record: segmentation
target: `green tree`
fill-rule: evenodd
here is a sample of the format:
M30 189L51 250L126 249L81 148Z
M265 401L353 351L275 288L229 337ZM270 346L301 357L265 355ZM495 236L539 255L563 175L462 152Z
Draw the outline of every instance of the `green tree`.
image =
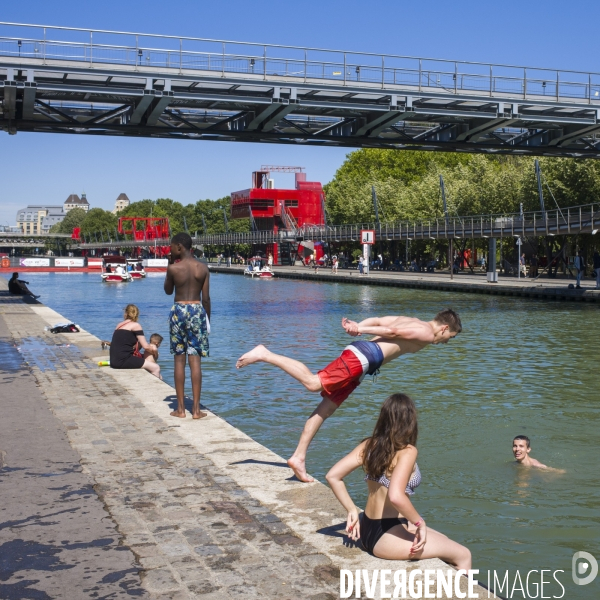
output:
M87 214L85 210L80 208L74 208L69 211L61 222L56 224L51 227L50 232L53 233L72 234L74 228L80 227Z
M81 230L82 234L87 235L103 232L103 236L109 233L111 238L113 238L117 229L118 219L114 214L109 211L104 210L100 208L94 208L89 210L81 225Z

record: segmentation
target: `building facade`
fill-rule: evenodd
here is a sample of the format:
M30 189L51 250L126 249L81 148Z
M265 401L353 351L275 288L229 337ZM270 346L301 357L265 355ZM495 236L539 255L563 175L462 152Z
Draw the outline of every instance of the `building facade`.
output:
M71 210L75 208L80 208L88 212L90 207L85 194L86 193L82 193L81 199L77 194L72 194L68 197L63 206L65 214Z
M17 212L16 225L21 232L27 234L48 234L51 227L62 221L68 212L74 208L80 208L87 212L90 207L84 192L81 198L75 194L71 194L64 203L63 205L29 205Z
M30 205L18 211L16 220L17 226L22 233L29 234L47 234L53 225L62 221L66 213L63 210L63 205Z
M126 208L130 204L130 200L129 199L125 193L121 193L118 197L115 202L115 207L113 211L112 210L113 214L117 214L120 211Z

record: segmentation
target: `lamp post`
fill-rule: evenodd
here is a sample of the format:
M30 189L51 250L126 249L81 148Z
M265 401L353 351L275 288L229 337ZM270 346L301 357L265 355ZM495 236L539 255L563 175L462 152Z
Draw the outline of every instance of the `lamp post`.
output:
M521 267L521 251L522 241L520 237L517 237L517 241L516 241L518 249L518 278L520 281Z

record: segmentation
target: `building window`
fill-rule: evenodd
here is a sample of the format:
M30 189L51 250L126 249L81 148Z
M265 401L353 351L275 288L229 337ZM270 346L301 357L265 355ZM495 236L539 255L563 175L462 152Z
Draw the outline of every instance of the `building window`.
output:
M266 210L274 206L274 201L266 199L253 199L251 202L251 206L252 210Z
M298 206L298 200L285 200L285 206L291 208L297 208Z

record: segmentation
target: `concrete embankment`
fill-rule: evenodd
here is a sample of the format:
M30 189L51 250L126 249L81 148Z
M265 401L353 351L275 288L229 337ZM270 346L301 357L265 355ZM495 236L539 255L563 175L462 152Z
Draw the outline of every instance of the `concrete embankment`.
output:
M201 421L169 417L174 403L174 389L143 371L118 371L96 366L101 356L99 339L87 332L53 335L43 329L67 318L39 303L25 303L0 290L1 332L15 360L13 376L29 385L11 391L3 384L0 396L3 411L12 410L13 438L3 436L2 503L6 522L0 528L0 553L18 541L30 539L33 555L53 560L26 560L29 556L2 565L2 586L22 586L31 597L80 598L125 594L161 598L308 598L339 598L339 569L396 570L449 569L438 559L414 562L384 561L374 558L349 542L343 531L345 515L329 489L321 483L303 484L295 480L283 459L212 413ZM20 415L16 411L13 393L35 398ZM50 453L64 454L61 467L39 462ZM76 548L95 549L93 557L69 555ZM34 425L47 414L54 432ZM26 446L36 469L25 464L20 448ZM208 405L215 391L206 389L203 398ZM119 553L120 568L116 568L112 553ZM478 587L480 598L488 598L487 592ZM5 281L0 279L0 289L6 289ZM71 482L72 470L79 479ZM69 592L54 594L60 588Z
M449 273L421 273L373 271L368 275L359 275L356 270L341 270L336 274L331 273L331 269L321 269L316 273L311 269L304 267L274 267L275 277L317 282L342 283L356 285L370 285L438 291L470 293L563 301L586 302L600 302L600 290L595 290L595 283L588 279L584 281L581 289L569 289L568 285L576 280L560 279L540 279L536 280L511 278L502 278L500 283L488 283L484 274L459 274L450 279ZM237 266L227 267L208 263L211 272L242 275L245 268Z

